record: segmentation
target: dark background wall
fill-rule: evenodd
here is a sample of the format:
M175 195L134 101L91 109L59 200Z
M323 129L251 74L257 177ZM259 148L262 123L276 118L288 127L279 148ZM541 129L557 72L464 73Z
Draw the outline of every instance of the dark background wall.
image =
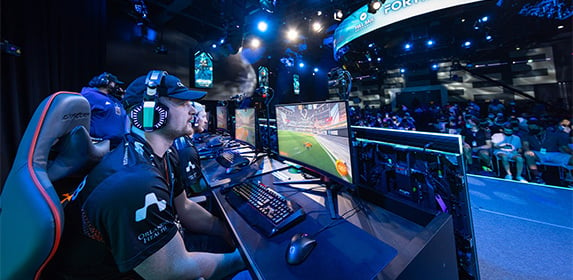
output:
M15 56L0 52L1 69L0 118L1 173L2 185L10 168L23 132L37 105L46 97L54 92L63 90L77 91L95 74L105 69L106 45L106 1L46 0L48 1L1 1L1 41L6 40L22 49L22 56Z

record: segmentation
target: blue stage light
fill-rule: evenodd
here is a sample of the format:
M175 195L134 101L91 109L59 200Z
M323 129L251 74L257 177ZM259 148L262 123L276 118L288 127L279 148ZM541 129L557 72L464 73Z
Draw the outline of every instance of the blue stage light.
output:
M400 73L405 73L406 71L406 69L404 68L400 68Z
M412 47L413 46L409 43L407 43L404 45L404 49L406 50L410 50Z
M257 26L258 30L262 32L266 32L268 28L268 24L266 22L262 21L260 21Z
M313 71L316 73L319 72L319 69L315 67Z
M470 48L472 44L471 41L465 41L462 46L465 48Z
M304 68L305 64L302 62L300 62L299 65L300 68Z
M434 41L432 40L428 40L426 43L427 46L430 47L434 45Z
M437 70L439 68L438 64L433 64L432 67L433 70Z
M489 18L487 17L489 16L485 16L481 18L482 23L483 22L487 22Z

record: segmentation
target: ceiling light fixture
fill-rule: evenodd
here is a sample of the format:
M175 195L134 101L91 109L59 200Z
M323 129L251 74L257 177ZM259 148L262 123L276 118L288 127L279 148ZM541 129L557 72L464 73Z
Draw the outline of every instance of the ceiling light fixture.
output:
M382 5L385 1L377 0L371 0L368 5L368 13L374 14L380 9Z
M342 11L343 10L337 9L334 14L334 20L339 21L341 21L344 15Z
M321 23L317 21L315 21L314 23L313 21L312 27L313 31L318 32L320 32L322 29L323 28Z

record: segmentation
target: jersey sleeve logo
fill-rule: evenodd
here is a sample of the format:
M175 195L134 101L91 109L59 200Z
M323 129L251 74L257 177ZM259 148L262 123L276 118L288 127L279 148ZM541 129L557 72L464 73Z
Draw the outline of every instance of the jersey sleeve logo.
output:
M155 204L159 208L160 212L166 209L166 201L164 200L158 200L155 194L156 193L148 193L145 197L145 205L141 208L135 211L135 221L138 222L142 221L142 220L146 219L147 213L147 208L150 206Z

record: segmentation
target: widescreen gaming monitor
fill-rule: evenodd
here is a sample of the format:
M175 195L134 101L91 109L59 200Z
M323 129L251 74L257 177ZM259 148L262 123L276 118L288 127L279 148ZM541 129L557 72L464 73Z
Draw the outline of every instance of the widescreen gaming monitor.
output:
M216 126L219 130L220 129L228 130L227 121L228 120L227 113L227 107L223 106L217 106L216 109L216 114L217 112L216 119Z
M244 108L242 109L235 109L235 139L243 141L252 145L252 146L256 146L256 123L255 108Z
M349 184L353 183L349 128L347 110L347 103L342 101L334 102L306 103L276 105L276 116L279 156L307 167L339 182Z

